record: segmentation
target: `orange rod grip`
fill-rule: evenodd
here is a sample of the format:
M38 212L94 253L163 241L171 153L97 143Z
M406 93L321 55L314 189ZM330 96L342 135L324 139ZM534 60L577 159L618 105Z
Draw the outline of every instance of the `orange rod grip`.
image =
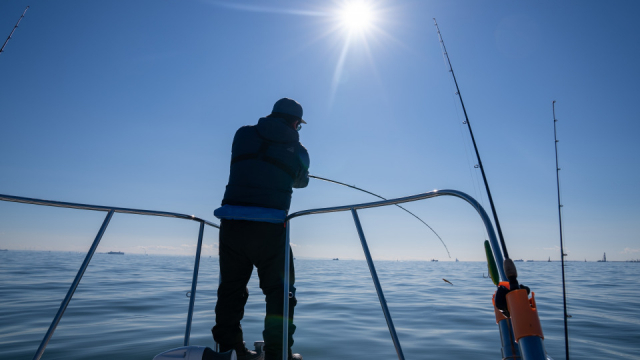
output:
M542 329L537 311L534 292L529 300L526 290L519 289L509 292L506 296L507 304L511 318L514 334L517 341L523 337L530 336L537 336L544 339Z

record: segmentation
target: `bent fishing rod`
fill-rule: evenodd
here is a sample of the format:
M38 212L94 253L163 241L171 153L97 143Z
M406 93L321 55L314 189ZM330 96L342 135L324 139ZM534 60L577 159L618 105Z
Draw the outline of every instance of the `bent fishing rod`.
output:
M478 161L478 166L480 169L491 208L493 217L495 223L505 259L509 259L508 253L495 207L489 187L482 162L480 156L475 140L466 110L454 72L441 34L435 18L433 18L442 47L443 55L445 56L456 87L456 94L459 98L465 118L465 123L468 127L471 138Z
M383 200L389 200L376 194L358 187L337 181L312 175L309 175L310 178L312 178L332 183L348 187L353 189L358 190L377 197ZM405 208L397 204L394 204L398 207L411 215L417 219L430 229L438 238L441 242L445 248L448 254L449 258L452 258L446 245L442 239L435 231L435 230L424 221L416 215Z
M1 53L5 50L4 49L8 42L11 38L23 17L24 17L26 13L29 8L29 6L27 6L24 11L23 13L15 25L13 29L8 37L0 49L0 53Z

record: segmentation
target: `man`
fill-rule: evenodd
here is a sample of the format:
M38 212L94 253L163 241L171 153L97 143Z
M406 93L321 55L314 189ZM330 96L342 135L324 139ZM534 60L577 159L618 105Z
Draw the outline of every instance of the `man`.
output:
M216 308L216 324L212 329L214 339L220 346L221 353L235 348L239 360L258 359L257 353L246 349L240 324L249 293L246 287L254 267L258 269L261 288L266 297L266 314L263 334L266 360L282 360L282 354L284 271L286 232L284 220L290 207L292 188L305 188L308 184L309 156L305 148L300 144L298 131L305 122L302 118L303 110L298 102L284 97L276 102L270 115L259 120L257 125L241 127L236 133L233 142L229 180L221 206L213 214L221 220L219 240L219 257L221 277ZM296 328L292 323L294 308L297 302L295 298L293 256L290 252L290 274L288 359L303 359L299 354L292 354L293 334Z

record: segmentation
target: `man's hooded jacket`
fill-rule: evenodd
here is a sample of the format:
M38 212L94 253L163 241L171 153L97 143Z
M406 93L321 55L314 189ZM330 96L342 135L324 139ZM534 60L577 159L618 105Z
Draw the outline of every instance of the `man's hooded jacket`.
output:
M291 203L292 188L305 188L309 183L308 170L310 162L307 150L300 144L298 132L288 125L285 120L275 117L260 118L258 125L241 127L236 133L233 142L229 181L223 198L222 205L227 205L259 207L288 211Z

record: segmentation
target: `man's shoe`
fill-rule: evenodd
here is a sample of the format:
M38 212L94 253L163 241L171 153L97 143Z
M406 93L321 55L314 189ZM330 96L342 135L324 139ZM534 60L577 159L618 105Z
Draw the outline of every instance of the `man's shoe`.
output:
M264 358L264 353L260 353L260 354L255 351L249 350L244 345L236 349L236 353L237 357L238 360L263 360Z

